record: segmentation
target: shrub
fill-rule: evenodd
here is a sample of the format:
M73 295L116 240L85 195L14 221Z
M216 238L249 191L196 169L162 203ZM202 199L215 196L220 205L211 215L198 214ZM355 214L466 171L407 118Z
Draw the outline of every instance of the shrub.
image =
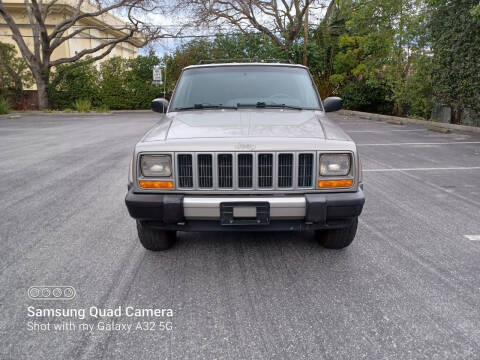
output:
M355 110L385 114L391 114L393 109L392 91L389 85L383 82L372 80L369 81L364 80L360 81L353 81L346 84L340 91L340 95L343 99L345 108Z
M151 53L147 56L142 56L132 59L126 59L119 57L114 57L100 63L99 70L90 59L82 60L72 64L67 64L58 66L51 78L49 89L49 95L54 107L62 109L71 108L76 108L75 104L78 99L87 100L100 112L106 112L112 109L150 109L151 100L162 95L163 87L152 86L152 71L154 66L160 64L160 59Z
M115 57L103 62L100 67L100 75L101 79L99 83L99 100L98 105L105 105L112 109L130 109L129 100L130 95L127 89L128 85L126 81L126 73L128 70L128 60L120 57Z
M74 106L77 111L83 113L87 113L91 111L92 109L92 105L90 100L88 99L79 99L75 101Z
M48 89L50 98L54 106L62 109L74 107L75 102L79 99L89 100L91 104L97 99L99 90L98 85L99 72L90 59L78 61L72 64L66 64L58 66L52 78Z
M157 87L152 85L152 71L154 66L159 64L160 60L152 53L147 56L142 56L132 59L127 59L116 57L110 59L101 64L100 75L99 104L103 104L112 109L148 109L151 105L151 100L162 95L163 91L163 87Z
M151 53L147 56L143 56L128 60L129 71L126 72L125 76L127 91L129 95L127 101L129 109L150 109L152 99L159 97L163 97L163 86L154 86L151 84L153 79L152 76L152 71L154 66L159 64L159 59Z
M1 98L0 99L0 114L8 114L10 112L10 108L8 103L5 99Z
M18 55L17 51L13 45L0 42L0 98L9 98L14 99L17 104L23 102L23 89L33 85L33 78L24 60L20 57Z

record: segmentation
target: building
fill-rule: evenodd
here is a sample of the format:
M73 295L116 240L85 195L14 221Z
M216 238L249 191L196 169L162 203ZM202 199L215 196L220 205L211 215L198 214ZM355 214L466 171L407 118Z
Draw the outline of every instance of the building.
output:
M124 36L123 32L119 30L114 30L126 25L123 21L117 17L109 13L104 14L95 18L88 17L81 20L65 32L64 36L70 34L81 27L85 26L96 27L83 31L74 37L66 41L53 51L52 60L65 57L70 58L83 49L93 48L97 46L106 39L118 38ZM28 46L33 49L32 29L29 19L24 0L3 0L3 4L19 26L21 32ZM59 23L72 15L79 0L57 0L51 8L51 13L47 18L47 30L51 30ZM131 44L127 43L119 43L105 59L116 56L127 58L137 57L138 53L138 48ZM10 29L5 23L4 19L0 15L0 41L6 43L16 44L12 38ZM85 0L82 5L84 12L92 12L97 8L91 3ZM133 41L137 41L140 46L142 41L133 39ZM104 27L106 30L99 30Z

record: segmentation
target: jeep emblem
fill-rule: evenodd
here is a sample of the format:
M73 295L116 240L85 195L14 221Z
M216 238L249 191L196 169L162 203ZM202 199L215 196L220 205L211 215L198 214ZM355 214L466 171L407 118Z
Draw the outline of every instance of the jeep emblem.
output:
M238 143L235 145L235 149L240 150L255 150L256 147L255 144L242 143Z

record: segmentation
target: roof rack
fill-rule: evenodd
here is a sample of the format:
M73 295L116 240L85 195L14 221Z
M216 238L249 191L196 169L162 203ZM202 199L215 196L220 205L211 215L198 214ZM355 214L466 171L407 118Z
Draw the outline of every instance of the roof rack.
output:
M198 64L206 64L219 63L240 62L248 62L269 63L285 63L292 64L294 63L290 60L280 59L270 59L250 58L219 58L221 59L216 59L200 60Z

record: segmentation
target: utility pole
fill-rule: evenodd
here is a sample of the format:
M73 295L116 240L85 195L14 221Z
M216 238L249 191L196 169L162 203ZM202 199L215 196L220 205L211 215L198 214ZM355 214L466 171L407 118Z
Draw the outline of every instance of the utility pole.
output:
M303 61L303 65L307 66L307 51L308 33L309 35L308 27L308 23L309 7L308 0L306 0L307 2L307 6L305 14L304 25L304 48Z

